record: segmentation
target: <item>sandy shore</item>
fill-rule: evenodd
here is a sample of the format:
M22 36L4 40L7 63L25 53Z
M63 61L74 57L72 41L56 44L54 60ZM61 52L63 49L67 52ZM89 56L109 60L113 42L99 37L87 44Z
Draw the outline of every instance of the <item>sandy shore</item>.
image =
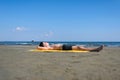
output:
M32 52L28 51L35 48L35 46L0 46L0 80L120 80L120 48L106 48L106 47L100 52L96 52L78 53L50 53Z

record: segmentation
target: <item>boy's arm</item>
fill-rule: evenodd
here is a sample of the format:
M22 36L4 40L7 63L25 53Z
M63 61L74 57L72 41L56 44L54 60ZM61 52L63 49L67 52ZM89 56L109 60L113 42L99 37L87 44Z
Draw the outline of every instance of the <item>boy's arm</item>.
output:
M53 50L53 48L49 47L42 47L38 46L37 49L42 50Z

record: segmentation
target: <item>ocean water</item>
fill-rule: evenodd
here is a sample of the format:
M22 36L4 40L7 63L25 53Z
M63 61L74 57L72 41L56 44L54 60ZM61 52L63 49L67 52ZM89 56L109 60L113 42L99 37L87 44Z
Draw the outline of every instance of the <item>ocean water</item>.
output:
M103 45L107 47L120 47L120 42L81 42L77 41L75 42L69 41L71 42L67 41L61 41L63 42L59 41L47 41L51 44L65 44L78 45L89 46L87 47L94 46L98 46ZM35 46L39 45L40 41L33 41L35 42L29 41L0 41L0 45L37 45Z

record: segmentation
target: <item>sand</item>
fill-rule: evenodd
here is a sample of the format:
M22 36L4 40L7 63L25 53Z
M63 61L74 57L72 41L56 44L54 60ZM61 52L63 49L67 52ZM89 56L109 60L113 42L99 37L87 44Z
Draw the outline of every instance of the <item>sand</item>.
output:
M0 46L0 80L120 80L120 48L109 48L105 47L101 52L96 52L78 53L50 53L36 52L32 52L28 51L31 49L35 49L35 46Z

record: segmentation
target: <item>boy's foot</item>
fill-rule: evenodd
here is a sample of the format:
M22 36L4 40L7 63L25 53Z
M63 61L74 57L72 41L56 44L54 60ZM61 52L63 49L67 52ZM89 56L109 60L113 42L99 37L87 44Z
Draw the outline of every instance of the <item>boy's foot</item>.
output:
M102 50L104 46L104 45L101 46L93 50L90 50L90 52L98 52Z

